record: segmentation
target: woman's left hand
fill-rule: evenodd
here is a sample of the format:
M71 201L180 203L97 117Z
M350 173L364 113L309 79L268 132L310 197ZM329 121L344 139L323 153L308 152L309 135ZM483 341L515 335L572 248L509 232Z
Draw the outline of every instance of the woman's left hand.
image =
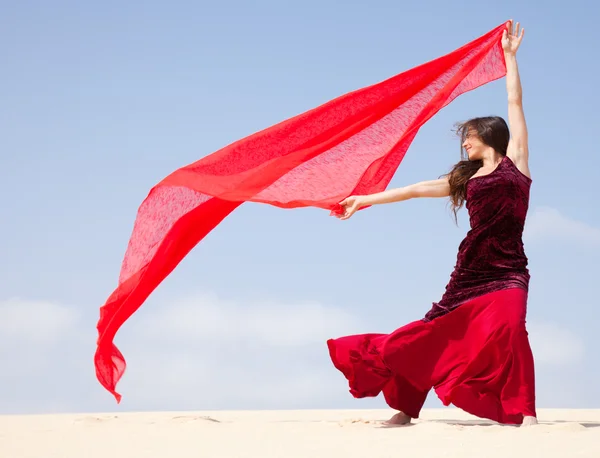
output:
M502 45L503 49L506 54L516 54L519 47L523 38L524 32L524 28L520 28L520 24L517 22L513 33L513 22L511 19L507 25L506 31L504 30L502 38Z

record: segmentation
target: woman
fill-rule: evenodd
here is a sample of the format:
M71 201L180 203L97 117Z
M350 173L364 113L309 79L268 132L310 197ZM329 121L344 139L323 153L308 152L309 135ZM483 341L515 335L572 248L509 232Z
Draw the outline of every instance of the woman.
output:
M418 197L449 197L455 213L466 202L472 228L460 245L456 265L442 298L424 317L389 334L367 334L328 340L328 345L333 364L349 379L350 391L357 398L383 394L389 406L399 411L387 423L405 424L418 417L428 392L433 388L445 405L453 404L472 414L502 423L531 425L536 423L534 365L525 325L529 275L522 240L522 234L528 207L531 180L528 165L528 141L516 55L524 33L517 23L513 30L512 20L501 38L507 67L508 117L512 137L505 121L498 117L475 118L462 124L458 130L462 140L463 159L443 178L365 196L351 196L341 202L344 212L340 219L348 219L360 208L371 205L401 201Z

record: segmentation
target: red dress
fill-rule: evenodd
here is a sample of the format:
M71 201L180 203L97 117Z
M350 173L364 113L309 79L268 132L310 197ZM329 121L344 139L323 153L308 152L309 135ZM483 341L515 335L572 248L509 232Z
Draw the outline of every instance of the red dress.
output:
M348 378L351 394L356 398L373 397L382 393L390 407L401 411L416 419L432 387L445 405L453 404L474 415L507 424L521 424L524 416L536 416L534 364L525 324L529 278L522 237L529 202L530 178L521 173L508 157L504 157L496 169L488 175L472 178L467 184L467 209L469 213L471 228L459 248L456 265L443 296L422 319L411 323L389 334L364 334L331 339L327 342L332 362Z

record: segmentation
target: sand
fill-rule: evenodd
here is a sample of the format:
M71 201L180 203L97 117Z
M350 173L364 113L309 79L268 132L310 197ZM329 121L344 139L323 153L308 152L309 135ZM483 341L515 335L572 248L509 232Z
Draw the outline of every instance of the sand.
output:
M457 409L424 409L421 419L408 426L391 428L381 425L393 412L385 410L306 411L176 412L13 416L0 416L0 458L188 458L241 458L245 457L268 458L322 457L335 458L399 458L404 456L436 458L449 457L505 458L509 456L555 458L593 457L600 458L600 410L539 410L540 425L526 428L499 425L472 417Z

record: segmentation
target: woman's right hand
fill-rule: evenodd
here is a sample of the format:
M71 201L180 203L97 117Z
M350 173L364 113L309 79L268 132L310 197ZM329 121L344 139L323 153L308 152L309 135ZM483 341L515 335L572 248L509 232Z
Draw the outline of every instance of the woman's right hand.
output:
M364 200L364 196L350 196L343 200L339 205L344 209L339 219L344 220L348 219L358 210L366 205Z

